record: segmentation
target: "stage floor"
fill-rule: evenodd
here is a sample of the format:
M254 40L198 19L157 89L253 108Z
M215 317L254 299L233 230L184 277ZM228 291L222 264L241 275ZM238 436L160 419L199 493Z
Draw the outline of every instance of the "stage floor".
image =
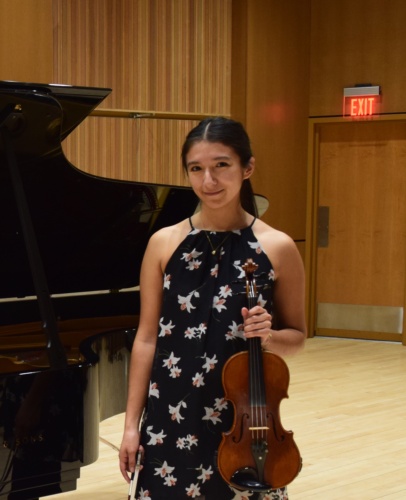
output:
M377 342L346 339L316 337L307 340L305 350L296 356L287 359L290 371L289 399L284 400L281 406L281 420L285 429L292 430L303 458L303 468L300 474L289 487L290 500L352 500L373 500L377 499L396 500L406 497L406 347L396 343ZM114 448L120 446L124 415L120 414L101 423L100 455L97 462L83 468L77 491L44 498L58 500L88 500L92 498L99 500L122 500L128 496L128 489L118 469L118 451Z

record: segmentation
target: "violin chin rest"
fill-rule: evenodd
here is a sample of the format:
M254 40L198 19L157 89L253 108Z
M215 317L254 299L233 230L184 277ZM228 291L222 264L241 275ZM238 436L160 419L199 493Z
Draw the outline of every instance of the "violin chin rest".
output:
M249 467L245 467L237 470L232 476L230 482L231 485L240 490L248 490L251 492L257 492L266 493L272 490L272 486L263 482L258 479L258 474L255 468Z

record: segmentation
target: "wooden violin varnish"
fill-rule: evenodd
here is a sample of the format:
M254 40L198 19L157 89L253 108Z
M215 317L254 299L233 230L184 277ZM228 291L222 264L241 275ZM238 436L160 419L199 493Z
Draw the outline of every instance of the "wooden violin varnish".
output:
M273 353L262 350L259 336L247 340L249 350L235 354L225 363L222 376L226 399L231 401L234 407L234 420L232 428L224 434L218 450L218 466L223 479L234 488L245 491L264 492L283 487L292 482L301 470L302 462L299 450L293 438L293 432L284 429L280 420L280 401L288 397L289 371L284 359ZM254 273L258 266L249 258L243 267L246 275L246 290L249 309L257 305L257 293Z

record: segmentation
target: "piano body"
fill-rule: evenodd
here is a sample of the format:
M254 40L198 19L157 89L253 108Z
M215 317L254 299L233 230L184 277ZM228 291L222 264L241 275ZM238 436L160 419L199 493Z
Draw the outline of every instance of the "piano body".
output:
M195 212L197 201L190 189L108 180L87 175L70 164L62 153L61 142L111 91L107 89L7 82L0 82L0 491L0 499L29 500L75 489L81 467L95 461L98 457L99 421L125 410L129 356L136 331L139 308L138 283L141 260L150 235L160 227L177 222Z

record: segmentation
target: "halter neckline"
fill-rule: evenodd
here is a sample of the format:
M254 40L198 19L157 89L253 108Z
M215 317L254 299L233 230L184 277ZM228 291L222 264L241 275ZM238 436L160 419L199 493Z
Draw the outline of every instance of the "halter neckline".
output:
M247 226L246 227L232 230L228 230L224 231L220 230L207 230L195 228L192 222L191 217L189 217L189 222L192 230L198 230L213 233L223 233L236 231L240 231L246 229L252 228L257 218L255 215L251 223Z

